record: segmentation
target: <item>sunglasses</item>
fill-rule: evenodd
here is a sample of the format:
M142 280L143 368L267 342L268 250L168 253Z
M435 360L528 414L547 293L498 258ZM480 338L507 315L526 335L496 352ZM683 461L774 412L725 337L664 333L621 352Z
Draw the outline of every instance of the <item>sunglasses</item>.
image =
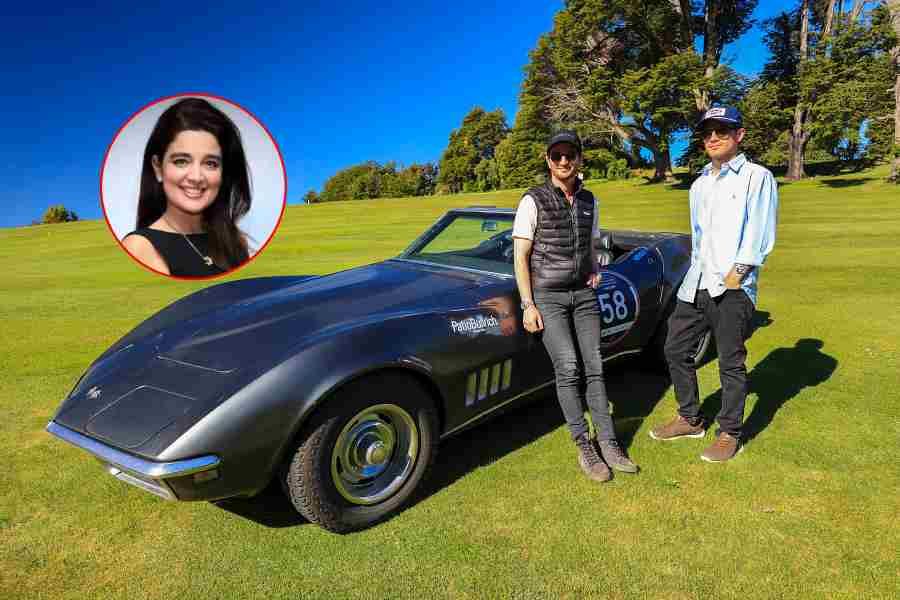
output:
M579 157L577 151L573 152L569 152L554 150L549 155L550 160L555 163L559 162L563 156L567 157L568 161L571 162L575 161Z
M718 138L730 137L737 129L727 126L722 125L719 126L704 128L701 133L702 139L709 139L714 132Z

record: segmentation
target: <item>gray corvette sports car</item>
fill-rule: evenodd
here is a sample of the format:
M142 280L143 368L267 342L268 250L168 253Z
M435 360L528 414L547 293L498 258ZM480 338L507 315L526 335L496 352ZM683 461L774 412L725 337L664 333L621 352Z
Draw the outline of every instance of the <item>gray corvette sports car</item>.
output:
M116 478L172 501L255 496L277 477L296 509L309 520L338 533L364 528L395 513L419 485L433 461L440 441L553 384L552 366L538 338L523 329L513 270L512 209L474 208L449 211L396 258L324 276L269 277L231 281L198 291L160 310L114 344L88 368L47 426L48 432L96 456ZM596 291L603 321L604 359L658 350L677 287L690 264L690 238L681 234L599 230L594 245L602 282ZM698 347L698 358L705 352L708 338Z

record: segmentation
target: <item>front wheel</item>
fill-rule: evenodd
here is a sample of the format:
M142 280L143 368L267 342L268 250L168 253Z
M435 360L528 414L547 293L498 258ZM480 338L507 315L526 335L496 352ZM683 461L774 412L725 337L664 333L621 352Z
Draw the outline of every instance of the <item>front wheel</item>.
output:
M285 488L294 506L305 518L331 531L342 533L368 527L390 516L411 496L433 462L437 446L437 421L431 396L416 381L398 374L387 374L367 377L352 382L327 400L321 411L312 421L290 457L284 473Z

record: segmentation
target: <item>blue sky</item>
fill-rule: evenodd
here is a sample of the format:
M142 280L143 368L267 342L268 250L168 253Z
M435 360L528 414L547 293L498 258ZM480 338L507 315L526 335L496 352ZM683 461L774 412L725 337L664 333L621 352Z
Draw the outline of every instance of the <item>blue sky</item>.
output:
M287 171L289 204L299 203L306 189L318 189L338 169L367 160L410 162L438 161L451 131L474 105L503 109L512 125L524 66L539 35L551 29L553 16L562 6L562 1L534 0L500 3L466 0L420 3L346 0L342 3L309 1L256 8L250 3L221 2L210 6L186 3L147 3L136 9L120 3L90 10L36 5L42 14L27 11L28 2L0 9L5 34L0 39L0 70L4 80L0 106L4 119L0 161L0 226L19 226L39 218L48 205L63 203L84 219L103 218L99 203L99 172L105 151L117 130L134 112L156 98L184 92L206 92L226 97L247 108L269 128L280 146ZM726 60L745 75L758 71L765 57L757 28L726 49ZM781 10L776 0L761 0L755 16L759 21Z

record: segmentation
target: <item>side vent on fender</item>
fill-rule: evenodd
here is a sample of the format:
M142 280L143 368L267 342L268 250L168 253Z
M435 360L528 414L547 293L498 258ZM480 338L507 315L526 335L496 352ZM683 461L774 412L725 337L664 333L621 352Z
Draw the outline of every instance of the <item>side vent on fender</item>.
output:
M465 403L467 407L492 395L510 388L512 379L512 360L508 359L500 363L494 364L468 374L466 382Z

